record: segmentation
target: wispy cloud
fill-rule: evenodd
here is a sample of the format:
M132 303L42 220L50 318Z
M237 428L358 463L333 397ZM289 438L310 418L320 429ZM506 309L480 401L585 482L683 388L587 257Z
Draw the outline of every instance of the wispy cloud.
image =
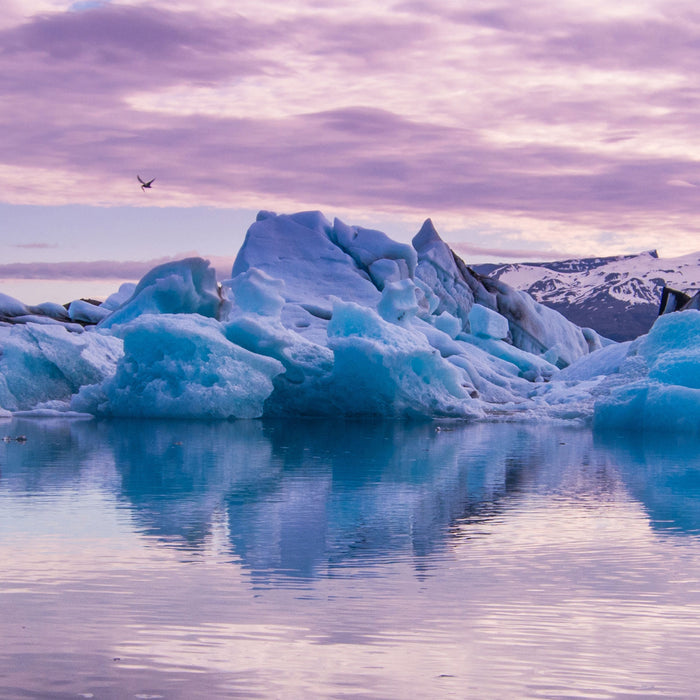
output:
M94 279L135 280L140 278L155 265L168 260L163 259L158 261L143 262L115 261L93 261L89 262L81 261L53 263L49 262L0 264L0 278L23 279L49 279L56 280L79 279Z
M458 242L450 244L454 251L468 258L474 256L486 256L499 260L514 260L523 261L544 260L548 261L565 259L569 257L574 257L571 250L544 249L540 250L533 248L512 248L480 246Z
M12 247L24 249L49 249L59 247L55 244L53 244L42 242L30 242L26 243L21 243L13 244Z
M179 255L144 261L90 261L11 263L0 264L0 279L73 280L138 280L155 266L188 257L196 256L196 253L183 253ZM224 279L230 275L233 258L209 256L208 259L217 272L218 279Z

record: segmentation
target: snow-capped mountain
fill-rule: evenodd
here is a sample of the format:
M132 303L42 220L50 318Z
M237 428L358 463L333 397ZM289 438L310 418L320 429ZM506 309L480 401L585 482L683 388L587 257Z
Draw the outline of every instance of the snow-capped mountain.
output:
M475 271L500 280L517 289L526 291L538 301L558 311L579 326L592 328L603 335L614 340L628 340L647 332L657 316L663 287L667 286L683 291L696 291L700 286L700 252L674 258L659 258L655 250L635 255L579 259L541 263L489 264L472 266Z

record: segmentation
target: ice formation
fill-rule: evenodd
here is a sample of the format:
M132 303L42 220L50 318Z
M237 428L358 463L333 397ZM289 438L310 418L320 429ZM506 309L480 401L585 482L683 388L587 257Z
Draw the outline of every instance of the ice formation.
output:
M207 260L192 258L155 267L136 285L126 285L99 306L77 299L65 308L51 303L33 308L0 294L0 407L1 411L75 411L100 416L157 416L199 418L249 418L263 416L365 416L478 419L542 417L589 420L606 427L698 430L700 411L700 312L689 311L661 317L649 335L627 344L612 344L502 282L477 275L449 249L428 219L410 245L393 241L383 233L326 219L319 211L284 216L262 211L250 228L227 281L219 285Z
M101 383L84 386L73 399L72 409L98 415L194 418L205 416L211 418L253 418L261 415L263 403L272 390L272 378L284 370L278 361L246 350L226 339L222 325L216 320L193 314L145 314L118 328L123 340L123 354L117 363L115 373Z
M602 429L651 430L681 430L692 433L700 433L700 311L691 309L686 311L664 315L657 320L648 334L632 342L628 351L617 373L630 378L598 401L595 406L595 425Z
M122 354L122 342L119 338L95 332L75 333L59 325L49 325L30 322L9 326L0 326L0 407L7 410L16 411L48 407L68 408L68 401L82 386L101 382L112 375L117 361Z
M207 261L200 258L189 258L184 260L162 264L154 268L145 275L135 288L131 296L113 311L108 310L105 318L100 320L102 328L107 328L126 323L144 314L187 313L217 318L222 301L218 291L214 270Z

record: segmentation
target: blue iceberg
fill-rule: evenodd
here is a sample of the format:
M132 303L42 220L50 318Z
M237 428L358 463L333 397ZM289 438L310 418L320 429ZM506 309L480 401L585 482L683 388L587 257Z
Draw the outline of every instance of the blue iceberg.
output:
M330 221L317 211L282 216L262 211L249 229L228 278L217 285L215 272L206 259L192 258L155 267L136 286L126 285L100 305L73 302L66 310L51 304L31 308L0 294L0 411L78 412L92 415L224 419L269 416L364 416L515 420L536 418L594 420L596 425L634 427L655 428L696 430L700 408L700 363L697 356L700 311L688 311L661 317L649 335L627 344L614 344L502 283L476 274L450 250L428 219L410 245L396 242L378 231Z
M618 372L629 376L630 380L615 388L595 404L595 425L601 429L677 431L700 434L700 311L691 309L684 311L660 316L648 334L632 342Z

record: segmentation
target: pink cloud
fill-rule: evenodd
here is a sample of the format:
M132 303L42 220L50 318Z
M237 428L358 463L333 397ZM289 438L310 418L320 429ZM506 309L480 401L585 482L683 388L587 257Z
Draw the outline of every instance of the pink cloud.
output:
M16 248L29 249L47 249L56 248L58 244L53 244L42 242L30 242L26 243L15 244L12 246Z
M699 101L694 85L700 38L698 15L681 8L655 18L606 19L592 11L578 20L572 11L553 12L551 5L480 4L479 9L448 12L430 1L399 4L394 12L364 18L299 6L298 14L264 18L167 11L147 6L102 5L85 11L45 14L0 32L0 119L5 137L0 141L0 165L72 172L90 176L98 190L144 166L160 187L229 206L240 196L259 199L262 205L279 199L317 206L467 215L491 213L584 224L593 228L629 232L655 219L682 218L691 230L700 226L700 204L692 188L673 185L700 181L700 145L683 141L694 137ZM128 98L138 93L159 94L177 86L233 90L240 81L267 81L271 87L293 75L318 85L322 97L290 115L281 106L278 118L250 110L235 115L144 111L129 106ZM364 101L360 89L349 104L344 93L356 84L372 86L385 100ZM400 93L403 73L424 75L422 92ZM631 86L593 78L606 71L639 77ZM71 191L72 201L91 202L92 191ZM672 147L643 150L654 139L668 139ZM664 84L662 70L688 78ZM595 89L577 86L576 80L591 75ZM445 75L456 75L453 85L437 89ZM522 136L508 139L511 124ZM563 126L575 137L557 137Z
M0 264L0 279L80 280L95 280L99 279L118 280L138 280L151 269L160 264L198 255L194 252L144 261L86 261L15 263ZM206 258L216 270L218 279L226 279L230 274L234 257L210 256Z
M558 249L513 248L481 246L458 242L456 243L450 243L450 247L456 252L465 256L486 256L500 261L505 260L531 261L534 260L560 260L572 257L572 252Z
M137 280L156 265L170 260L173 258L164 258L158 260L137 262L133 261L96 261L86 262L82 261L66 262L5 263L0 265L0 279L38 279L51 280L92 279Z

